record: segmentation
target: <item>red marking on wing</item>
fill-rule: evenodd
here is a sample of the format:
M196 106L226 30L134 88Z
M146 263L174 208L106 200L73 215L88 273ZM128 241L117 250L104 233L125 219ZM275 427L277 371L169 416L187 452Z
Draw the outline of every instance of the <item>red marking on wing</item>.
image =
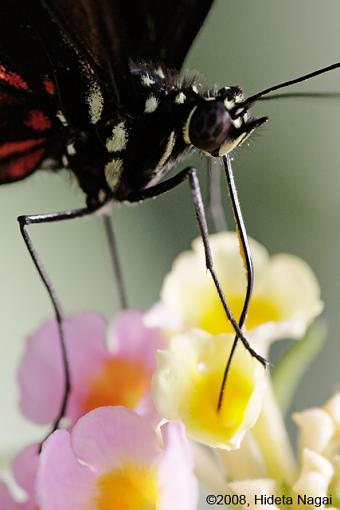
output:
M17 180L25 176L33 171L37 166L44 156L45 150L44 148L40 148L29 154L24 155L15 159L4 164L0 164L0 181L13 180Z
M31 91L27 83L18 74L10 71L6 71L5 67L1 65L0 66L0 79L4 80L5 81L10 85L16 88L25 90L29 92L31 92Z
M28 118L24 120L24 125L37 131L44 131L49 129L53 126L50 120L42 111L33 109L28 114Z
M55 94L55 87L54 83L50 80L48 76L46 76L43 81L43 86L45 90L48 94L53 95Z
M21 153L30 149L37 146L46 141L46 138L40 138L38 139L31 139L19 141L12 142L8 142L0 146L0 158L4 158L12 156L16 153ZM1 161L0 164L1 166Z

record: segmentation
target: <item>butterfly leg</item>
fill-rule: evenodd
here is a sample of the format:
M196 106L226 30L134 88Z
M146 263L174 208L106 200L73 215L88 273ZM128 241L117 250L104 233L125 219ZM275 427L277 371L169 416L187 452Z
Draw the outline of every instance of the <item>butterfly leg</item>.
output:
M143 190L139 193L129 195L127 199L130 202L139 202L149 198L153 198L171 190L185 180L188 179L190 184L196 215L203 243L205 254L206 266L211 275L220 299L227 317L234 329L237 336L242 342L251 355L257 359L260 363L266 367L267 363L266 359L259 355L251 346L243 334L239 325L234 318L230 309L215 271L209 241L209 236L203 201L201 193L196 169L192 168L187 168L168 180L164 181L159 184Z
M246 230L241 209L232 169L231 160L229 156L225 156L223 159L227 181L228 189L232 205L233 213L243 262L247 276L247 284L245 297L238 323L240 328L244 325L248 311L254 283L254 272L252 259ZM237 334L236 334L228 360L225 369L222 381L218 402L218 411L222 405L227 376L232 362L239 338Z
M127 298L122 269L121 265L114 231L110 215L108 213L104 213L103 218L105 231L110 250L111 259L113 271L115 277L115 281L117 285L117 290L120 307L121 309L125 309L128 307Z
M220 160L215 158L207 158L208 172L208 207L209 215L213 225L216 232L227 231L228 229L227 222L225 216L225 212L222 204L221 189L221 173Z
M256 358L259 362L265 366L267 366L267 361L254 350L244 336L241 330L244 320L239 324L236 322L228 305L223 291L214 268L212 255L209 242L209 235L202 196L196 169L191 169L188 175L197 219L204 247L206 262L206 266L211 275L226 314L236 333L236 338L241 340L246 348L252 356Z
M62 360L64 369L64 394L59 412L52 427L51 431L48 435L57 429L61 420L65 414L66 409L71 388L70 370L66 347L64 325L62 308L56 293L42 262L34 246L31 238L27 230L27 226L36 224L51 223L85 217L93 214L95 211L100 209L103 205L94 209L84 208L67 211L63 211L54 213L31 215L22 215L18 217L19 224L21 233L29 253L35 266L46 289L53 307L57 324L59 335Z

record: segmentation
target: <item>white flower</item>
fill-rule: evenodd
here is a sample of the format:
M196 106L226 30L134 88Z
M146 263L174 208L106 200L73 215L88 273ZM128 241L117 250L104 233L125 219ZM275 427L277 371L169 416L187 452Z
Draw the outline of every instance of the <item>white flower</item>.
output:
M305 449L304 448L302 458L302 465L301 472L298 479L294 485L293 490L296 494L307 495L310 497L326 497L328 493L328 488L334 473L334 469L331 463L327 459L311 450Z
M268 504L266 499L261 503L254 504L256 495L274 496L274 504L269 503L271 509L284 508L288 503L293 510L303 507L304 497L309 509L327 506L328 509L340 509L340 392L335 395L321 408L309 409L293 416L300 429L299 440L300 445L297 466L293 465L288 439L285 435L283 421L280 417L274 399L270 397L270 388L267 387L264 397L264 406L254 428L246 434L239 450L231 452L219 451L219 458L227 471L223 474L229 481L226 485L226 489L240 495L244 493L247 497L247 504L243 507L248 509L257 508L266 509ZM292 498L290 503L287 498ZM286 498L285 503L281 502Z
M293 418L299 427L300 431L299 439L300 449L300 455L302 458L302 472L300 476L299 483L304 484L307 480L309 484L311 493L314 487L319 487L319 495L322 496L322 488L324 485L324 491L327 495L327 491L332 494L340 508L340 395L340 391L325 403L324 408L317 408L309 409L299 413L294 413ZM320 461L311 462L311 459Z

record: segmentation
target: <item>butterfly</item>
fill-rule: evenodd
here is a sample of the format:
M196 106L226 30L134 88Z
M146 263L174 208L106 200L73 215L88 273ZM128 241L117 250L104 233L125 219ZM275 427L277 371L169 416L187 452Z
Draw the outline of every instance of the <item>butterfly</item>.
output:
M249 111L252 103L263 95L297 80L267 89L246 100L240 87L204 88L194 75L182 76L179 72L188 50L212 5L214 0L174 0L170 2L106 0L29 0L2 0L0 8L1 19L5 20L0 35L0 185L24 179L38 169L49 171L65 167L73 174L86 198L86 207L76 210L19 217L20 229L29 252L52 301L58 323L65 370L65 397L54 427L58 424L66 408L70 382L61 308L48 276L40 262L27 228L29 224L63 221L90 215L112 202L139 202L170 190L185 179L189 180L206 256L206 261L227 316L234 326L236 339L241 339L256 358L265 365L266 361L252 349L241 331L250 299L253 277L245 230L238 204L234 204L243 250L247 260L248 288L241 317L236 321L232 315L214 269L208 241L208 233L196 169L188 168L169 178L163 180L179 160L195 149L210 157L223 158L232 193L235 198L229 154L266 121L266 117L254 118Z

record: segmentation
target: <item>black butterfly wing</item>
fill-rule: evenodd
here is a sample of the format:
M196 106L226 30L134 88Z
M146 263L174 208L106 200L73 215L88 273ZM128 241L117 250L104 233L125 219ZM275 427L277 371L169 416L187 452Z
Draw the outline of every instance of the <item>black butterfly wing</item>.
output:
M39 0L44 8L77 50L78 55L86 62L95 73L99 84L106 90L106 103L102 110L109 115L113 108L130 108L134 104L135 87L130 81L129 61L152 61L165 64L169 68L180 69L186 55L193 41L212 5L214 0L60 0ZM75 98L76 104L83 96ZM60 53L57 50L54 63ZM46 34L48 40L50 28ZM65 77L60 82L65 83Z
M53 166L60 157L66 140L64 136L67 127L79 131L88 127L102 109L100 85L89 55L83 53L41 0L2 0L0 4L0 18L2 28L0 32L0 184L21 179L27 176L40 166L42 161L48 159L47 167Z
M120 12L120 0L107 1L103 0L46 0L41 2L45 9L67 37L83 61L90 65L100 83L109 93L113 103L117 106L121 106L127 102L132 91L129 87L129 54L128 41L129 33ZM127 2L133 9L133 2Z
M50 66L38 40L33 34L27 19L23 15L18 4L15 0L9 2L2 0L0 7L0 16L2 28L0 32L0 183L4 183L22 179L34 171L50 152L52 141L56 133L58 121L55 117L56 103L56 92L55 85L51 77Z
M161 61L170 68L180 68L189 49L212 5L214 0L64 0L47 0L43 2L64 25L71 37L92 56L94 62L106 72L109 66L118 79L121 73L126 80L128 59Z
M62 144L62 123L59 119L64 117L69 127L79 131L86 130L91 123L95 124L104 111L114 113L115 108L127 106L133 99L134 89L129 82L129 60L152 60L162 62L169 67L180 67L193 40L214 0L169 0L160 2L155 0L29 0L2 0L0 4L0 16L2 28L0 32L0 183L22 178L29 174L47 157L56 153Z
M120 1L122 17L129 34L128 41L129 54L134 59L149 59L163 63L170 68L180 69L191 45L202 25L213 3L213 0L138 0L133 4L135 8L131 9L131 2Z

